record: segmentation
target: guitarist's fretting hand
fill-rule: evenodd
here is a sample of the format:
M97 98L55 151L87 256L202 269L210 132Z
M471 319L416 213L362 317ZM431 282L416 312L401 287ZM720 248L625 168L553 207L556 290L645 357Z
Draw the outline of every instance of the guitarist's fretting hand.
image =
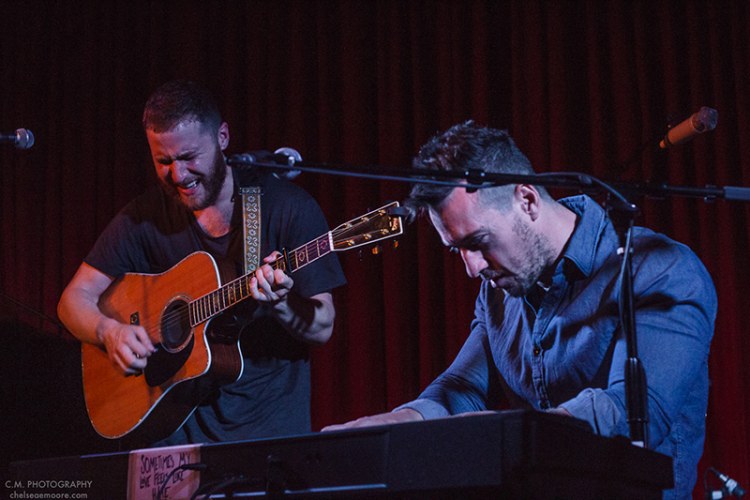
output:
M142 373L146 366L148 357L156 350L154 346L143 327L135 325L124 324L108 318L97 329L97 335L104 346L111 362L126 375L136 375Z
M281 269L274 269L271 264L281 257L281 252L275 251L263 260L264 264L259 267L249 281L249 288L251 297L269 308L274 317L293 337L313 345L322 345L331 337L335 315L332 295L328 292L320 293L307 298L291 291L295 281Z
M251 295L256 301L276 304L284 300L288 295L294 284L294 280L280 269L274 269L269 265L275 261L281 256L280 252L276 251L263 259L264 263L255 272L255 276L249 281Z

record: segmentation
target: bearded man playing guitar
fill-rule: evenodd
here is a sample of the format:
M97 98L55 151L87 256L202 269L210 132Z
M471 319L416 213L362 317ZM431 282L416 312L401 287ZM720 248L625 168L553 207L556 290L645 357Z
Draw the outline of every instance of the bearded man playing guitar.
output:
M194 82L174 81L163 85L152 94L144 108L143 123L159 183L126 205L105 229L63 293L58 306L59 317L74 336L83 342L84 388L91 390L86 402L92 422L106 429L109 422L118 422L136 405L144 408L128 422L100 434L114 439L150 424L142 439L155 446L257 438L310 432L310 397L309 346L324 344L331 336L335 314L331 290L346 283L336 255L325 255L292 276L273 263L280 260L278 250L298 247L329 228L316 201L300 187L270 174L260 175L260 255L266 256L256 270L250 270L240 292L233 289L194 307L190 302L205 290L190 290L202 275L241 276L245 262L242 209L235 172L227 166L223 152L229 144L229 129L210 93ZM207 326L196 327L195 315L205 310L222 312ZM155 330L144 326L149 307L164 315ZM216 380L198 384L174 385L176 378L192 382L217 371ZM99 400L122 398L121 405L102 411ZM239 355L226 369L215 365L233 351ZM223 310L241 292L251 299ZM136 294L143 305L122 306ZM163 293L164 283L172 290L172 295ZM118 281L126 275L136 281ZM205 348L213 342L218 348Z

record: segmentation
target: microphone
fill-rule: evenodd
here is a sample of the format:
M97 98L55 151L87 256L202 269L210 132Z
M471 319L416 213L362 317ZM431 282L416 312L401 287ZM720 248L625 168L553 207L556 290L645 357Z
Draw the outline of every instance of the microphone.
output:
M724 474L717 470L712 467L708 469L712 472L718 477L722 484L724 490L727 494L731 496L735 496L739 498L745 495L745 490L741 487L737 481Z
M301 154L295 149L288 147L280 147L274 153L274 157L277 163L292 166L296 163L302 162ZM299 170L286 170L280 174L286 179L291 180L297 177L302 172Z
M12 134L0 134L0 143L12 143L17 149L30 149L34 144L35 139L33 134L31 131L24 128L19 128Z
M718 118L718 113L715 109L707 107L701 107L699 111L695 113L687 119L670 129L660 141L658 146L662 149L667 149L671 147L685 142L697 135L712 130L716 127Z
M260 150L252 151L233 156L230 159L228 163L232 166L237 164L242 165L246 165L254 163L267 163L290 166L302 161L302 158L299 152L292 148L286 147L276 149L273 153L266 150ZM302 172L299 170L285 170L279 169L273 174L278 177L291 180L298 176Z

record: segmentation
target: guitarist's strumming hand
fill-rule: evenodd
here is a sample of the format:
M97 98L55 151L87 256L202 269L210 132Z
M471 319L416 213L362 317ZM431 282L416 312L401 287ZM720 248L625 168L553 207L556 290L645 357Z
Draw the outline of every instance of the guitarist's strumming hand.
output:
M125 375L138 375L146 368L147 359L155 350L154 346L143 327L136 325L124 324L110 318L106 318L97 325L97 336L103 345L112 364Z
M113 282L113 278L83 262L64 291L58 306L58 315L71 333L82 342L94 345L105 349L109 360L118 372L125 375L133 375L141 372L146 365L147 358L154 350L154 346L143 327L120 322L102 312L98 304L103 294Z

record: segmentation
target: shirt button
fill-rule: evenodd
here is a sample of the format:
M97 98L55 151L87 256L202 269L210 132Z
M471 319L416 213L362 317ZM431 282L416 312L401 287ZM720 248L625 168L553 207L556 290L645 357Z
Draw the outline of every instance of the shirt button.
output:
M535 356L539 356L541 352L541 348L538 346L534 346L533 351L533 355Z

